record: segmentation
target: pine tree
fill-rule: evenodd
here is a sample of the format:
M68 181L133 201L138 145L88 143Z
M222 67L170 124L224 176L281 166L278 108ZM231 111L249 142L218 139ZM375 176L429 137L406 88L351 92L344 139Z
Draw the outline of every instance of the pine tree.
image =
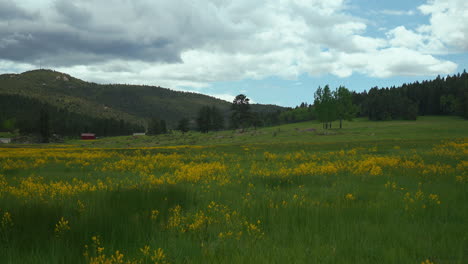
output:
M209 131L223 129L224 125L224 118L221 112L217 107L213 106L211 107L207 106L203 106L199 111L197 119L197 124L200 131L205 133Z
M153 117L148 124L148 135L156 135L161 134L161 120L160 120L157 118Z
M179 120L178 127L177 126L178 130L179 130L183 133L185 133L189 131L189 119L185 118L183 118Z
M49 143L50 135L49 112L44 108L40 110L39 126L39 130L41 138L41 142L44 143Z
M231 125L235 128L242 128L242 130L246 127L250 125L251 117L250 108L250 104L249 106L250 99L245 96L247 95L241 94L240 94L235 97L231 106L232 113L231 118Z
M167 127L166 122L165 120L161 120L160 123L160 129L159 134L166 134L167 132Z

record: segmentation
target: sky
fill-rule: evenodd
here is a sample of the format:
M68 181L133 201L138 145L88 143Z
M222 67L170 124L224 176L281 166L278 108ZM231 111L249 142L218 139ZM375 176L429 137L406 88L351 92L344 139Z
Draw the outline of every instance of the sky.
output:
M19 73L41 67L67 73L83 80L106 84L113 83L156 85L177 90L198 92L230 101L239 93L246 94L252 102L285 106L295 106L303 102L313 103L313 94L318 87L328 84L333 88L341 85L358 92L375 87L389 87L461 72L468 67L468 0L326 0L107 0L0 0L0 73Z

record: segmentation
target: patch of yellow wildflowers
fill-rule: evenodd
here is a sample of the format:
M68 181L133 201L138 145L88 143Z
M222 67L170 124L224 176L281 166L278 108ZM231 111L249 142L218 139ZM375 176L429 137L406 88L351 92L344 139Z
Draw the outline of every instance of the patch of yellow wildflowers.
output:
M85 251L83 254L86 259L88 264L139 264L143 262L143 260L133 260L127 259L126 261L124 254L117 250L112 254L108 256L105 253L105 249L101 245L99 236L92 236L92 242L91 249L85 244ZM159 262L162 263L168 263L166 262Z
M427 260L421 262L421 264L436 264L428 259L425 259Z
M349 193L345 195L345 199L349 201L353 201L357 199L356 198L352 193Z
M54 232L56 237L60 237L62 236L70 230L69 221L64 219L62 216L61 218L57 224L55 226Z
M152 210L150 215L150 219L153 221L157 220L159 213L159 211L157 210Z
M4 212L1 221L1 226L2 230L7 230L13 227L13 222L11 214L8 212Z

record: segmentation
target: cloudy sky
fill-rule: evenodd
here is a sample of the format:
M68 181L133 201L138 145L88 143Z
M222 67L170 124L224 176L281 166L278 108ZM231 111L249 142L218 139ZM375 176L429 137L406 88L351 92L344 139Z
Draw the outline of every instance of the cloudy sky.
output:
M0 0L0 73L21 72L41 67L65 72L84 80L102 83L121 83L157 85L174 89L194 91L230 100L237 94L244 93L255 102L294 106L303 101L312 102L315 89L326 84L333 86L344 85L350 89L360 91L376 86L389 86L461 72L468 67L468 1L464 0L326 0L105 0Z

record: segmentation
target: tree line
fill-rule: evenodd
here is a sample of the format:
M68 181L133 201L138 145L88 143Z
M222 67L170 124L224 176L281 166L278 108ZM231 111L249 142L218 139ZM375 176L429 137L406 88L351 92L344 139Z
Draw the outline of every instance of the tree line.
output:
M372 120L411 119L415 119L419 115L455 115L468 118L468 75L466 71L462 71L464 72L443 78L439 76L435 79L430 81L416 82L409 84L404 84L399 87L381 88L375 87L367 91L359 93L353 93L353 102L360 107L359 116L366 117Z
M313 104L301 103L301 105L283 112L278 117L280 123L290 123L314 120L319 120L324 124L324 128L330 125L331 121L348 119L354 117L365 117L372 121L391 120L415 120L417 116L432 115L455 115L468 118L468 73L464 72L443 78L439 76L434 80L404 84L398 87L382 88L375 87L361 92L349 91L342 86L332 91L328 85L323 88L319 87L315 93Z
M333 90L327 85L318 88L313 95L313 104L303 103L296 107L285 111L263 112L252 111L249 98L243 94L236 96L232 103L228 113L222 111L215 105L201 107L198 112L196 118L182 118L172 129L180 130L184 133L190 130L196 130L203 132L222 130L227 128L244 130L250 127L258 127L313 120L317 120L322 123L324 129L332 128L332 122L338 120L341 129L343 120L350 120L355 117L366 117L370 120L391 120L398 119L415 120L418 115L458 115L468 119L468 75L465 70L463 73L444 78L438 77L434 80L404 84L399 87L381 88L375 87L363 92L351 92L343 85ZM128 135L134 132L146 132L151 135L168 133L169 129L165 120L154 118L149 119L146 127L126 122L121 120L92 117L76 113L44 103L39 100L18 95L1 95L0 100L0 130L17 131L26 134L42 134L44 139L53 134L58 134L66 136L75 136L82 132L92 132L102 136Z
M73 112L47 104L36 99L26 97L18 95L0 95L0 131L8 131L23 134L31 134L40 135L42 141L47 141L51 135L56 134L63 136L77 137L82 133L90 132L95 133L100 136L107 136L128 135L134 132L146 131L143 126L116 119L93 117Z

